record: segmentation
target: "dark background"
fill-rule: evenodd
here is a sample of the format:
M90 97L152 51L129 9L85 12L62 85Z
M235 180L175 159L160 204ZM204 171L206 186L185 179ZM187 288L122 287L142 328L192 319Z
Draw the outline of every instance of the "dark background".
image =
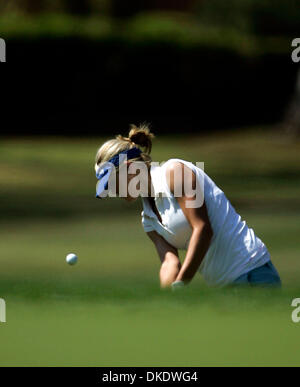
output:
M129 123L150 122L161 133L188 131L199 132L261 124L277 123L283 118L294 89L298 66L291 61L291 40L297 36L300 11L296 1L227 1L184 1L133 0L128 3L121 0L107 1L39 1L16 1L14 6L2 6L3 19L0 23L0 34L7 42L7 63L1 66L1 122L1 134L31 134L98 135L127 129ZM99 32L105 23L110 25L110 29L103 34ZM89 35L85 33L86 27L92 21Z

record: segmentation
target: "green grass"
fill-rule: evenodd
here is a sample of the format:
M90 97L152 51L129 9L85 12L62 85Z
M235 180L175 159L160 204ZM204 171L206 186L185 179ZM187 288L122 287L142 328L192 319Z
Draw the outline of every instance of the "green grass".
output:
M284 286L282 291L251 289L209 289L198 275L184 292L176 293L160 290L158 280L159 261L152 245L143 232L140 222L140 203L129 204L117 199L99 201L94 198L95 186L93 159L97 148L104 139L27 138L21 139L2 139L0 145L0 224L1 228L0 249L0 297L7 301L7 324L0 323L0 338L1 346L0 365L93 366L137 366L288 365L299 366L300 356L298 346L300 325L291 321L291 300L300 296L299 275L300 184L299 143L285 140L268 128L205 136L156 137L152 159L160 161L173 157L205 162L205 170L222 188L248 223L265 242L281 275ZM71 267L64 262L65 254L75 251L79 257L78 265Z
M212 366L238 365L243 366L257 365L274 366L299 366L299 327L290 321L289 297L282 297L280 304L275 303L271 294L258 303L257 297L246 295L212 295L195 290L179 296L172 295L161 297L153 296L154 291L150 288L140 296L135 296L140 290L136 285L129 300L115 297L106 301L80 301L73 296L68 299L34 302L13 302L8 310L10 321L1 328L1 346L2 350L1 365L40 366Z

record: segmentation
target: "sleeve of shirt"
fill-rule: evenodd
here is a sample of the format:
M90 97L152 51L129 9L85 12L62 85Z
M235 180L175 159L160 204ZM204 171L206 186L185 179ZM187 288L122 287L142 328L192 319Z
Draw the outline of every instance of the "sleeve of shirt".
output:
M141 214L142 218L142 224L145 232L155 231L155 229L153 225L153 220L151 218L144 214L144 212L143 210Z

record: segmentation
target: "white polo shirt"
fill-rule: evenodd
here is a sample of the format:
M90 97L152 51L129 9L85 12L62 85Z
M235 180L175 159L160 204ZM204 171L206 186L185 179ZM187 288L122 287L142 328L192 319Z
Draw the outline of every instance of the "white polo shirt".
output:
M170 159L161 166L151 165L150 173L155 196L154 200L162 221L161 223L153 211L147 198L142 198L143 203L142 222L145 232L155 231L159 234L169 243L178 249L187 250L192 233L192 229L176 199L170 191L166 176L166 168L169 163L175 161L180 162L192 169L204 190L204 199L213 232L213 236L208 250L200 266L199 271L208 285L215 286L226 286L243 274L263 265L270 260L270 256L265 245L246 224L236 212L223 192L209 177L204 171L188 161L177 159Z

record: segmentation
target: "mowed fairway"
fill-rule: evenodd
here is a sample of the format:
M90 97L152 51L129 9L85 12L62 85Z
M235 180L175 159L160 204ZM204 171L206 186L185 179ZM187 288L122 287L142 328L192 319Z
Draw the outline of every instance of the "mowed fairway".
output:
M193 366L300 365L300 323L296 324L291 321L292 299L300 297L300 142L290 142L276 134L269 128L256 128L207 136L188 135L171 138L157 136L153 146L153 160L163 161L173 157L205 162L205 170L225 192L241 215L265 242L283 279L283 291L251 289L209 289L198 275L187 289L176 293L160 290L158 279L159 261L153 246L144 233L140 221L141 202L129 204L119 199L95 200L94 152L104 139L29 138L19 139L2 139L0 143L0 298L5 299L7 307L7 323L0 323L0 366ZM65 255L71 251L79 256L79 263L72 268L65 263Z

